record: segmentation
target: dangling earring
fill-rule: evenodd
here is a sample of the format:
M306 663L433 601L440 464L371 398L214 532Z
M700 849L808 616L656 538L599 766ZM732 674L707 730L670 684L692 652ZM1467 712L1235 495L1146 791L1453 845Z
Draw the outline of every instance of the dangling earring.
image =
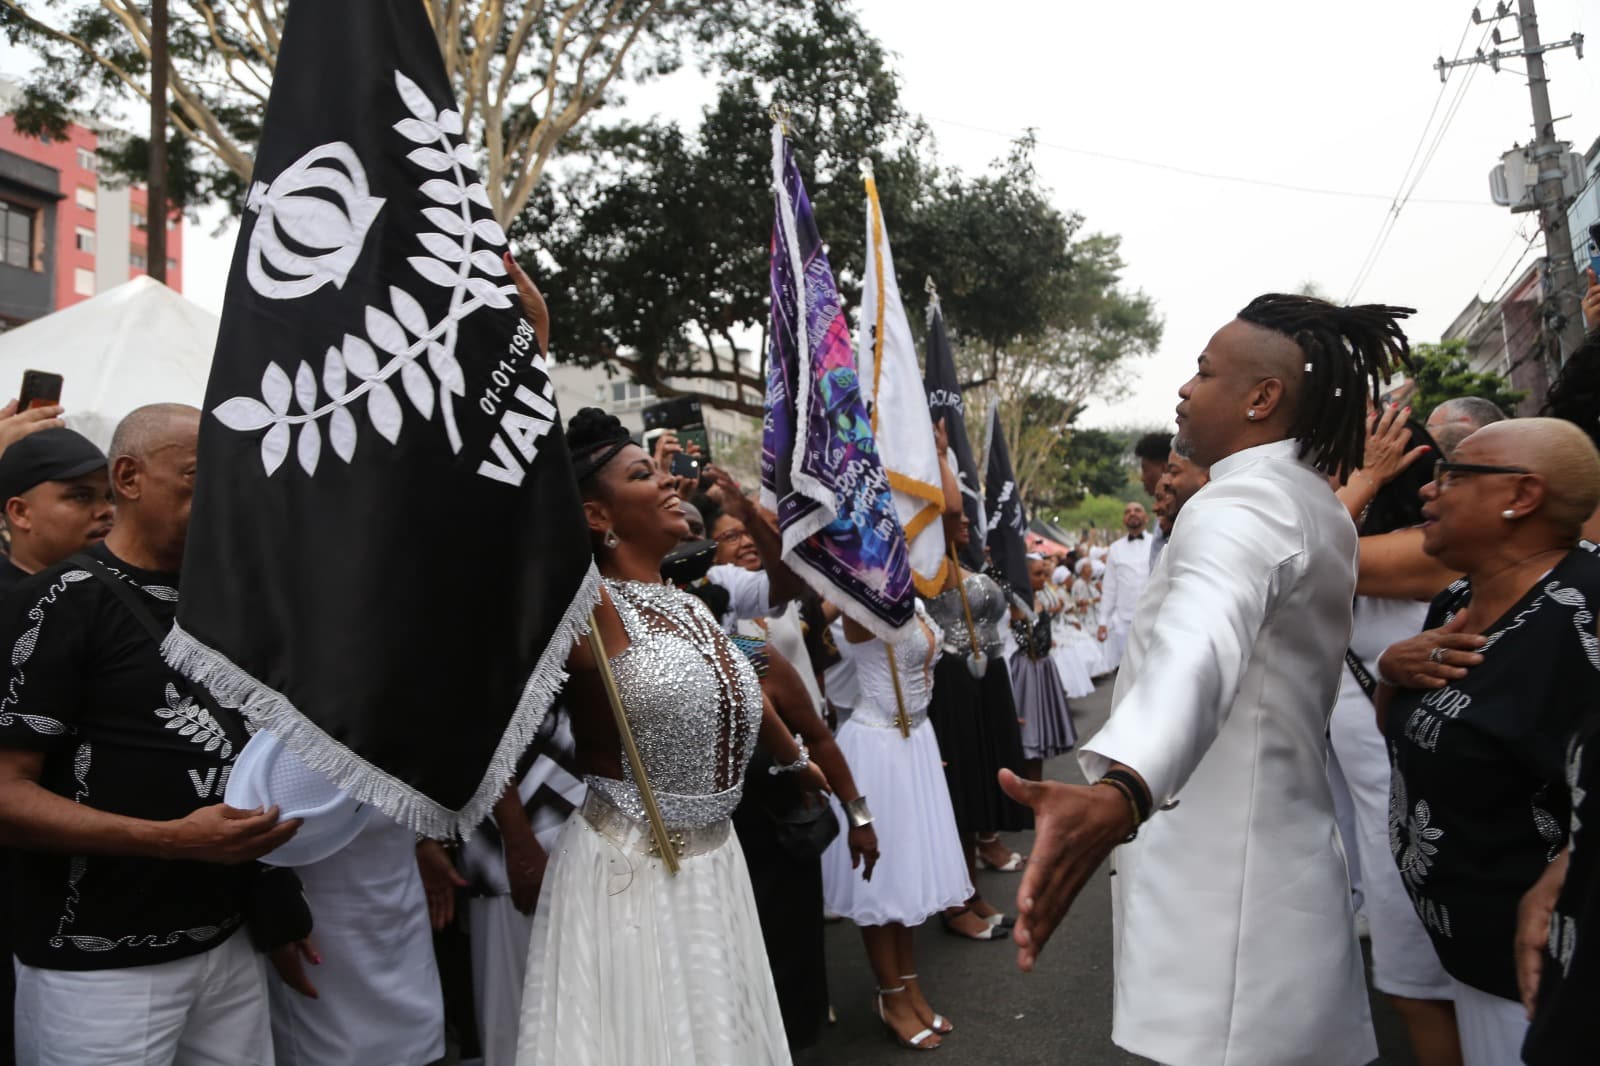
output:
M1506 520L1514 520L1517 516L1516 512L1512 509L1506 509L1501 512L1501 517Z
M606 549L615 549L620 542L620 539L613 530L608 529L604 535L602 543Z
M1247 419L1254 420L1256 416L1256 411L1253 409L1249 409L1247 412Z

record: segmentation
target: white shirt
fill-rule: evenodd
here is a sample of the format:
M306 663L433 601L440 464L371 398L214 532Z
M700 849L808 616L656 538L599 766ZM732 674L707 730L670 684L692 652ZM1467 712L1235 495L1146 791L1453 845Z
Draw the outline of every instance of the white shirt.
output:
M729 607L720 620L725 631L732 633L737 622L767 616L772 610L768 575L762 570L751 571L733 564L719 564L711 567L705 575L708 581L727 590L730 597Z
M1126 536L1112 543L1108 548L1100 609L1100 622L1111 629L1124 630L1132 623L1139 598L1151 574L1151 537L1146 533L1135 539Z
M1117 849L1113 881L1115 982L1113 1040L1136 1054L1179 1066L1358 1066L1377 1056L1345 866L1326 775L1326 731L1351 633L1357 530L1320 474L1296 458L1296 442L1281 441L1237 453L1212 466L1212 481L1191 500L1139 604L1107 725L1080 749L1080 763L1091 782L1114 760L1140 772L1159 805L1176 798L1180 806L1154 814L1135 840Z

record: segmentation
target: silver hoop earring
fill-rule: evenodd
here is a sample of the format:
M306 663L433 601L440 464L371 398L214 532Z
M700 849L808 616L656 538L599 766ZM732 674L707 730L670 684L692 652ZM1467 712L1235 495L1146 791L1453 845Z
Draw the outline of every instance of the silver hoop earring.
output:
M620 542L620 539L613 530L608 529L603 538L603 545L608 549L613 549L617 547Z
M1254 420L1256 417L1256 411L1253 409L1249 409L1247 412L1247 419Z
M1516 512L1511 509L1506 509L1501 512L1501 517L1506 520L1514 520L1517 516Z

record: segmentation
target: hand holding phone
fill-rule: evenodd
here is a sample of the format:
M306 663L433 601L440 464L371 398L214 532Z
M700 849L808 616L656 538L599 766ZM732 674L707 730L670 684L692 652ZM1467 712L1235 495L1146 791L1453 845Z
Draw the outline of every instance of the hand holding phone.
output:
M17 410L21 412L40 407L54 406L59 403L64 379L62 375L29 369L24 372L18 395Z

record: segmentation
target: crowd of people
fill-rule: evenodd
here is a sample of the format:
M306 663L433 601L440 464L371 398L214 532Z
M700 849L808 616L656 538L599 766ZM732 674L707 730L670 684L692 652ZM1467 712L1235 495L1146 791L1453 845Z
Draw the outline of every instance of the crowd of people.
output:
M0 411L0 485L8 557L0 567L0 638L10 650L0 705L0 810L16 1061L24 1063L432 1063L444 1054L447 1025L488 1063L781 1063L817 1040L831 1014L870 1007L895 1044L919 1052L959 1037L936 973L919 973L914 930L933 918L951 937L1013 944L1029 970L1087 878L1109 855L1115 864L1115 1041L1162 1063L1363 1064L1375 1056L1356 912L1371 936L1371 984L1393 1001L1421 1066L1581 1063L1593 1060L1600 880L1587 830L1600 786L1600 644L1592 605L1600 596L1600 334L1569 358L1542 417L1515 418L1472 396L1436 405L1424 424L1403 407L1371 408L1377 379L1406 354L1401 310L1277 296L1257 299L1214 336L1180 395L1177 435L1148 434L1134 451L1153 510L1128 502L1120 539L1029 559L1029 587L958 564L973 538L943 425L935 424L950 567L899 638L882 640L787 567L774 518L723 470L673 476L674 434L644 446L612 414L584 408L567 422L567 443L605 593L592 632L572 648L567 686L493 815L465 846L418 838L380 817L336 855L296 869L262 864L301 824L221 801L249 724L163 660L159 646L174 617L195 478L200 411L171 403L134 410L104 452L63 424L60 407ZM829 915L855 924L877 991L872 1004L834 1004L827 989L823 928ZM608 682L620 693L668 840L656 839L608 701ZM1072 704L1114 674L1110 721L1080 742ZM1015 909L975 890L977 869L1020 873ZM1045 780L1043 762L1075 752L1090 785ZM1591 285L1584 308L1600 319L1600 286Z

